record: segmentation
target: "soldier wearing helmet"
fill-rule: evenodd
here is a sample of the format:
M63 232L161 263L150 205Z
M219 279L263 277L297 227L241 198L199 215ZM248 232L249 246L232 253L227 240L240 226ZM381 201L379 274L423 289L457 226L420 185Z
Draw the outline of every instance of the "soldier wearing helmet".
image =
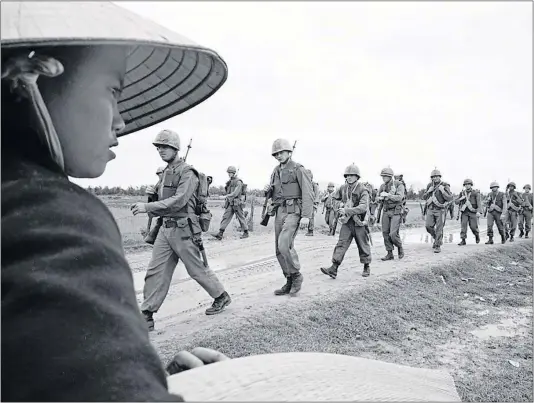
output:
M507 186L506 191L508 211L507 219L505 229L506 227L506 238L510 238L509 241L514 243L514 237L518 222L518 218L521 213L524 202L522 198L520 193L516 191L516 186L515 182L510 182Z
M401 238L400 237L400 227L404 210L403 206L406 195L406 190L403 183L394 179L394 172L390 167L382 169L380 174L383 180L383 184L380 187L378 194L378 199L382 206L382 220L381 224L384 243L387 253L381 260L386 261L394 259L393 250L395 245L397 247L399 260L404 257L404 252Z
M531 186L527 183L523 188L524 191L522 195L523 202L521 215L519 217L519 228L520 232L519 237L520 239L524 235L526 239L529 238L529 233L531 230L531 226L533 207L534 205L533 196L531 192Z
M117 138L149 127L185 111L191 105L197 105L217 91L227 77L226 64L216 53L204 48L193 48L178 35L110 2L91 3L39 2L1 2L2 190L2 230L17 235L2 238L2 282L9 285L9 293L2 293L2 324L7 330L2 333L2 364L10 369L2 373L2 399L10 401L66 401L73 400L96 401L173 401L181 398L168 392L164 367L150 342L137 302L131 271L125 256L120 233L113 216L100 200L70 181L68 177L95 178L101 176L115 155L110 149L118 145ZM185 53L199 62L198 73L209 72L203 76L191 75L189 69L175 68ZM172 89L167 83L181 83L192 90L184 94L182 85ZM169 73L164 75L153 74L157 67Z
M506 241L505 230L503 222L503 219L506 220L507 208L507 199L505 194L499 191L499 184L495 181L490 184L491 193L488 195L487 202L487 230L488 240L485 244L493 244L493 224L496 223L499 233L501 236L501 242L503 245Z
M336 235L332 231L332 227L334 222L335 210L336 204L335 206L335 201L332 196L335 189L335 185L333 182L329 182L327 188L327 192L323 196L321 200L325 207L325 221L329 228L330 229L329 234L332 235Z
M180 145L180 139L178 134L169 130L162 130L156 137L153 143L163 161L167 163L163 178L158 184L158 201L150 203L137 203L131 207L134 214L147 213L163 218L163 225L156 239L147 271L144 288L144 298L141 309L150 330L154 330L154 323L153 314L159 310L169 290L173 272L179 260L183 262L188 273L214 300L212 306L205 311L207 315L220 313L225 307L231 303L231 299L216 275L209 267L205 267L196 244L192 241L192 237L201 237L201 229L198 217L195 213L198 201L195 196L200 183L197 171L179 157Z
M304 167L291 159L293 148L286 139L278 139L273 142L271 155L280 163L274 169L271 175L270 182L265 189L267 199L272 199L272 203L267 213L271 216L275 216L275 239L276 255L287 283L273 292L276 295L296 295L302 287L303 277L300 271L300 264L297 253L294 247L294 240L301 224L308 225L313 213L315 197L312 180Z
M357 245L360 261L364 266L362 276L367 277L370 275L370 264L372 260L369 242L368 222L370 213L369 210L369 189L359 181L361 176L359 168L356 165L352 164L345 169L344 175L346 183L334 192L332 197L341 202L338 212L340 216L339 219L342 223L339 238L334 250L332 258L332 264L329 268L321 267L321 272L335 279L337 275L338 268L341 264L348 249L354 239Z
M431 180L432 182L427 185L426 191L423 195L423 199L426 200L425 210L426 218L425 224L427 232L431 235L434 240L433 247L435 253L441 252L441 246L443 242L443 229L449 204L453 199L453 196L448 183L442 181L440 170L434 169L431 173Z
M482 212L482 202L480 192L473 189L473 181L470 179L465 179L463 183L464 188L454 202L459 205L459 210L461 213L461 231L460 235L461 239L459 246L463 246L466 245L467 231L467 226L468 224L475 238L477 245L480 241L479 229L478 224L479 218Z
M319 185L318 183L313 181L313 175L312 170L308 169L306 171L312 181L314 196L314 206L311 219L309 221L308 226L308 230L306 234L306 236L313 236L314 234L314 220L320 200L320 194Z
M226 193L225 200L225 206L224 204L225 211L222 218L219 231L217 234L212 234L213 237L219 240L222 240L224 232L235 214L237 218L243 233L239 238L244 239L249 237L247 222L243 211L244 197L243 192L244 184L242 180L237 177L237 169L233 166L229 166L227 169L229 179L226 183L225 188Z

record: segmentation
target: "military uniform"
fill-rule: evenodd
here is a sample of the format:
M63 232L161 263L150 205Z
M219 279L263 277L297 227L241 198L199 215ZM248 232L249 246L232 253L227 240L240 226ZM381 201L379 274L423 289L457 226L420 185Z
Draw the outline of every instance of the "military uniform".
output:
M383 205L381 226L387 255L381 259L385 261L394 259L393 250L397 245L400 260L404 257L404 253L402 243L399 232L403 214L403 204L405 200L405 188L402 182L393 179L393 170L390 168L386 168L381 171L381 176L391 178L388 182L381 185L378 192L378 197L382 202ZM390 194L385 198L381 197L382 192L386 192Z
M436 253L440 253L440 248L443 243L443 231L445 216L448 211L448 204L453 198L449 185L441 181L436 184L432 182L428 184L423 199L426 200L426 220L425 224L427 232L434 238L433 248ZM431 174L431 176L437 176L441 177L440 171L434 170Z
M514 182L512 182L507 185L507 201L508 210L507 231L506 235L510 237L510 242L514 242L514 237L518 222L518 217L523 205L523 200L520 194L515 190L516 186ZM513 190L508 190L513 186Z
M478 219L482 211L482 202L480 192L472 189L465 189L460 193L459 197L455 200L455 204L458 204L461 212L461 231L460 235L461 241L458 245L466 245L467 229L468 223L472 232L475 236L476 243L480 243L480 238L478 224ZM469 179L466 179L463 184L464 186L469 185L473 186L473 181Z
M226 184L225 189L227 196L225 202L225 211L222 218L220 226L219 233L213 236L218 239L221 240L226 229L235 214L243 231L242 239L248 237L248 229L246 220L244 214L243 209L242 190L244 185L242 180L234 175ZM236 173L235 167L231 166L227 169L227 173Z
M360 261L364 266L363 276L367 277L370 273L370 264L372 260L369 242L368 221L370 215L369 206L369 192L368 188L358 181L351 184L347 182L334 192L333 198L340 201L344 207L344 214L339 218L342 224L338 241L333 253L332 260L332 266L328 268L320 268L323 273L333 278L337 278L337 271L343 260L346 253L354 239L357 245ZM359 169L354 165L350 165L345 171L345 176L355 174L359 177Z
M307 236L313 236L314 232L314 223L315 215L317 211L320 200L320 192L318 183L312 182L314 197L314 203L312 212L312 216L308 224L308 231L306 235ZM310 175L310 179L313 181L313 175L311 171L312 170L307 170L308 174Z
M488 240L485 244L493 244L493 224L496 223L499 233L501 236L501 242L503 245L506 241L505 230L502 219L502 214L507 212L507 199L504 193L498 191L499 186L495 181L490 184L492 191L488 196L487 203L487 230Z
M294 247L294 241L300 225L301 218L312 218L315 197L312 182L310 177L302 165L288 159L284 165L280 164L274 170L271 176L270 186L272 190L272 206L271 215L275 214L275 238L276 256L287 281L282 288L275 291L275 295L296 294L301 288L303 277L300 271L300 264L297 253ZM292 148L287 140L278 139L273 143L272 156L284 151L292 152Z
M525 185L523 189L526 191L522 195L523 202L522 211L519 217L519 227L520 233L519 237L521 238L524 234L526 239L529 237L529 233L531 230L531 225L533 208L534 204L533 195L530 191L531 189L530 185Z
M153 320L152 315L159 310L168 292L176 266L181 258L189 275L215 300L213 306L207 310L206 315L220 312L231 300L215 273L209 268L204 266L198 246L192 241L201 236L201 229L198 216L194 213L198 203L196 192L199 186L199 180L193 168L181 159L176 159L164 169L162 178L157 187L159 201L146 204L147 213L163 218L163 224L156 238L146 275L143 293L145 297L140 307L151 330L153 326ZM172 146L169 142L162 142L159 137L166 136L172 136L178 139L175 148L179 149L179 139L177 134L169 131L162 131L156 138L154 145L164 144Z
M332 228L334 221L334 202L333 198L334 184L329 182L327 192L321 200L325 207L325 222L329 227L331 233Z

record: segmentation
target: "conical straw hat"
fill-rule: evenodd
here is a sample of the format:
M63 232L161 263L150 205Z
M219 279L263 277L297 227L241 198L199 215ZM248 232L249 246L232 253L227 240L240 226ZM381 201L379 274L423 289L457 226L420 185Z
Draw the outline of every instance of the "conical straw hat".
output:
M128 58L124 89L119 102L119 109L127 126L120 136L143 129L182 113L204 101L216 92L227 79L227 67L223 59L214 51L198 45L186 38L110 2L1 2L1 43L3 48L27 47L32 50L39 46L94 45L129 45L134 47Z
M378 401L412 401L457 402L461 401L451 376L445 371L416 368L351 356L321 353L279 353L239 358L206 365L167 377L169 392L183 396L185 401Z

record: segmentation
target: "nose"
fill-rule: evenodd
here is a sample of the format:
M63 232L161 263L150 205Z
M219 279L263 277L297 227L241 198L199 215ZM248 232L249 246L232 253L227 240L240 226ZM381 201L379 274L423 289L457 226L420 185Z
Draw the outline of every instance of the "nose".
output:
M112 129L115 134L117 134L121 132L125 129L126 126L124 120L119 112L117 103L115 102L114 106L113 117L112 125Z

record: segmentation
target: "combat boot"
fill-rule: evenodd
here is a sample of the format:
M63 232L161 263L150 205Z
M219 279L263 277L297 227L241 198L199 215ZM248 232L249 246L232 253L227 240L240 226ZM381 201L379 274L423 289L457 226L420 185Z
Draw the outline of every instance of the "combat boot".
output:
M440 246L436 246L434 249L434 253L440 253L441 251L441 250Z
M480 236L478 233L476 234L475 235L476 244L479 244L480 242Z
M522 238L524 234L523 230L521 229L520 228L519 237L520 238Z
M462 238L461 242L457 245L459 246L463 246L466 245L466 241L465 238Z
M368 277L370 274L370 266L367 262L365 265L364 263L364 267L362 275L364 277Z
M303 281L303 277L301 273L297 273L292 275L292 283L290 291L290 295L296 295L301 289L301 288Z
M240 235L240 239L245 239L249 237L249 233L248 230L245 230L241 236Z
M152 312L145 310L146 311L142 311L142 314L147 324L147 325L149 332L154 330L154 325L153 312Z
M507 239L507 236L506 238L505 233L500 233L501 237L501 244L505 244Z
M493 236L489 236L489 238L487 242L484 244L489 245L490 245L494 244L493 240Z
M528 239L529 237L529 231L526 231L525 234L525 239Z
M309 231L304 235L307 236L314 236L314 235L313 231Z
M222 240L224 232L223 230L219 230L218 234L214 235L213 233L212 236L218 240Z
M510 236L509 242L514 242L514 237L515 236L511 235Z
M286 295L290 292L292 284L292 277L290 276L286 276L287 278L286 284L279 289L275 290L274 293L274 294L278 296L282 295Z
M387 255L384 257L380 259L383 261L385 261L394 260L394 256L392 251L387 251Z
M231 298L227 292L225 290L219 297L215 298L214 302L213 302L212 306L205 311L206 315L212 315L220 313L227 306L231 303Z
M326 268L322 268L320 269L322 273L329 276L333 279L336 279L337 275L337 271L339 266L337 263L332 263L332 264L330 267Z
M404 256L404 251L402 246L400 247L398 247L398 256L399 260L403 258Z

